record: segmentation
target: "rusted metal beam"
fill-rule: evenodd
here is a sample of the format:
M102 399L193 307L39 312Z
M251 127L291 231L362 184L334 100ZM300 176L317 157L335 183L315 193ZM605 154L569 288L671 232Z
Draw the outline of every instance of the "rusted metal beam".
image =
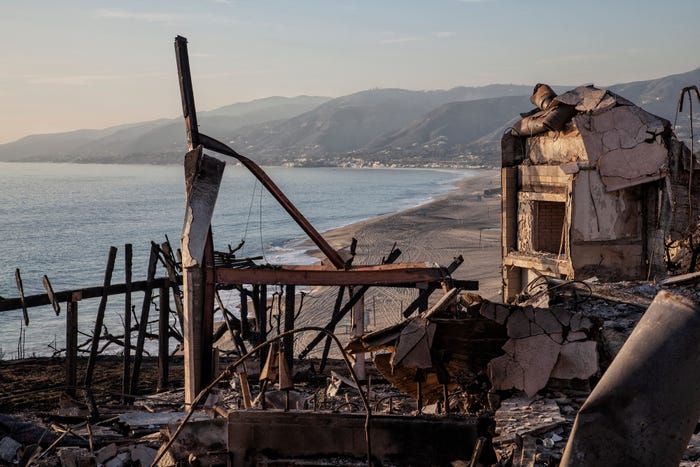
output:
M97 286L82 289L78 289L55 292L54 296L57 301L70 301L73 294L79 294L83 299L87 299L101 297L104 292L104 286ZM28 308L51 305L51 301L48 294L38 294L24 297L25 306ZM22 309L22 303L20 298L12 298L8 299L0 300L0 312ZM127 289L126 284L112 284L107 289L108 295L117 295L124 294ZM145 291L148 285L146 280L131 282L131 291ZM160 287L164 282L166 278L155 278L152 282L152 287Z
M244 269L216 268L216 282L226 284L256 284L279 285L291 284L300 285L329 286L397 286L412 287L419 283L440 281L445 279L445 269L437 267L428 267L423 263L403 263L394 265L364 266L357 266L347 270L331 270L313 265L309 266L283 266L272 268L250 268Z
M338 270L345 268L345 262L335 249L331 247L321 235L308 221L265 172L254 162L246 157L241 155L225 144L198 131L194 98L187 48L187 39L178 35L175 40L176 56L183 109L190 150L200 144L205 148L215 152L235 158L252 173L288 213Z

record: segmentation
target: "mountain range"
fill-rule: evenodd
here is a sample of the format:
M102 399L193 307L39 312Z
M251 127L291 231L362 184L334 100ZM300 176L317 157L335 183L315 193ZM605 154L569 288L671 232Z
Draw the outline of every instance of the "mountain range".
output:
M458 87L448 90L414 91L399 89L372 89L336 98L315 96L271 97L244 103L238 103L198 113L199 131L224 142L261 164L272 165L280 164L310 166L327 165L476 166L499 166L500 139L502 132L533 107L529 100L533 86L497 84L479 87ZM180 163L187 147L183 119L178 117L116 126L99 130L78 130L69 132L28 136L0 146L0 161L33 161L115 163ZM692 71L651 80L617 84L606 88L672 122L676 119L676 110L680 89L700 82L700 68ZM681 136L687 136L687 114L678 118ZM552 86L556 92L562 92L575 86Z

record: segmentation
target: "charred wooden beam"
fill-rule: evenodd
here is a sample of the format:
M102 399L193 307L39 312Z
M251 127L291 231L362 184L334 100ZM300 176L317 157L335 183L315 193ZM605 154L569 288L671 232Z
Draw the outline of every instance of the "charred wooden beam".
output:
M102 296L104 292L104 286L97 286L82 289L78 289L55 292L54 296L57 301L69 301L76 293L84 299L97 298ZM48 294L38 294L34 295L25 296L24 301L27 308L51 305L51 301ZM9 299L0 300L0 312L22 309L22 303L20 298L13 298ZM108 295L117 295L124 294L127 289L126 284L112 284L107 289ZM144 291L148 286L148 281L140 281L132 282L131 287L131 291ZM150 287L161 287L166 278L154 278Z
M139 324L139 330L133 364L130 390L130 394L135 395L137 391L141 362L147 329L149 312L151 304L153 285L153 279L155 275L158 258L158 250L157 245L152 244L148 267L147 278L146 283L148 284L144 290L144 297L141 316Z
M66 313L66 364L65 368L66 378L65 383L67 388L66 393L71 396L75 396L75 387L77 384L77 361L78 345L77 341L78 335L78 307L77 296L75 300L72 298L67 302Z
M124 309L124 340L123 361L122 394L128 394L130 390L131 352L131 307L132 275L132 263L133 255L132 244L125 244L125 278ZM128 399L124 398L125 403Z

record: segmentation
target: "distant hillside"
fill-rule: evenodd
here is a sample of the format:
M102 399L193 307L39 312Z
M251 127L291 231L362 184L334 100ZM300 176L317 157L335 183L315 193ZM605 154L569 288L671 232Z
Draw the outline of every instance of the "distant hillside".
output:
M511 96L530 92L530 86L492 85L480 88L460 87L448 90L428 91L413 91L398 89L373 89L330 100L311 111L286 121L246 127L236 132L226 133L226 138L232 140L235 147L244 148L248 155L266 163L275 163L296 158L323 159L329 155L344 154L362 150L383 135L394 132L419 120L436 108L450 102L477 99L494 96Z
M438 158L443 160L450 155L458 156L464 154L468 145L497 129L501 134L504 123L531 105L527 96L510 96L506 97L454 102L444 104L399 131L387 134L373 140L367 148L367 153L380 152L387 154L396 154L400 152L410 152L412 156L420 156L425 159Z
M147 163L168 161L179 162L186 147L186 137L182 117L116 126L100 130L79 130L70 132L27 136L17 141L0 145L0 161L54 161L128 163ZM311 96L291 97L270 97L249 102L232 104L210 111L198 111L199 125L203 132L213 134L236 129L242 126L276 120L285 120L315 108L330 98Z
M399 89L372 89L336 98L302 96L293 98L274 97L226 106L198 114L201 131L229 144L240 152L263 164L322 165L370 165L374 164L464 166L482 165L497 166L500 162L500 138L506 128L514 123L520 114L533 108L529 101L533 85L490 85L481 87L459 87L448 90L414 91ZM85 130L49 135L34 135L0 146L0 161L63 161L137 163L156 163L179 162L185 149L185 133L182 118L174 118L121 126L100 130ZM700 68L689 72L646 81L617 84L606 88L673 122L680 89L700 82ZM687 111L678 118L678 132L681 137L687 136ZM552 86L559 93L575 86Z

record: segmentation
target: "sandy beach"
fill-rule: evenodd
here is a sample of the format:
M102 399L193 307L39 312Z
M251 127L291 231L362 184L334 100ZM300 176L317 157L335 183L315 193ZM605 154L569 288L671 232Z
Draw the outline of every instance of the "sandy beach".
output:
M379 264L383 256L388 254L394 243L403 252L397 262L427 262L447 266L455 257L462 255L465 261L453 275L455 279L478 280L480 287L478 293L485 297L492 297L498 294L501 283L500 272L500 196L484 196L484 190L500 188L500 172L493 170L485 170L475 176L463 179L457 183L455 189L438 199L417 207L332 230L323 234L332 246L345 255L354 236L358 241L355 265ZM400 313L416 295L416 291L390 288L371 288L365 296L365 307L368 317L367 330L378 329L397 322L401 319ZM296 325L324 325L329 321L338 289L314 289L305 297L303 310ZM349 330L349 320L345 320L335 331L343 337ZM303 348L303 342L297 342L295 346L297 353ZM442 294L438 291L431 298L436 301ZM317 255L321 252L311 252Z

